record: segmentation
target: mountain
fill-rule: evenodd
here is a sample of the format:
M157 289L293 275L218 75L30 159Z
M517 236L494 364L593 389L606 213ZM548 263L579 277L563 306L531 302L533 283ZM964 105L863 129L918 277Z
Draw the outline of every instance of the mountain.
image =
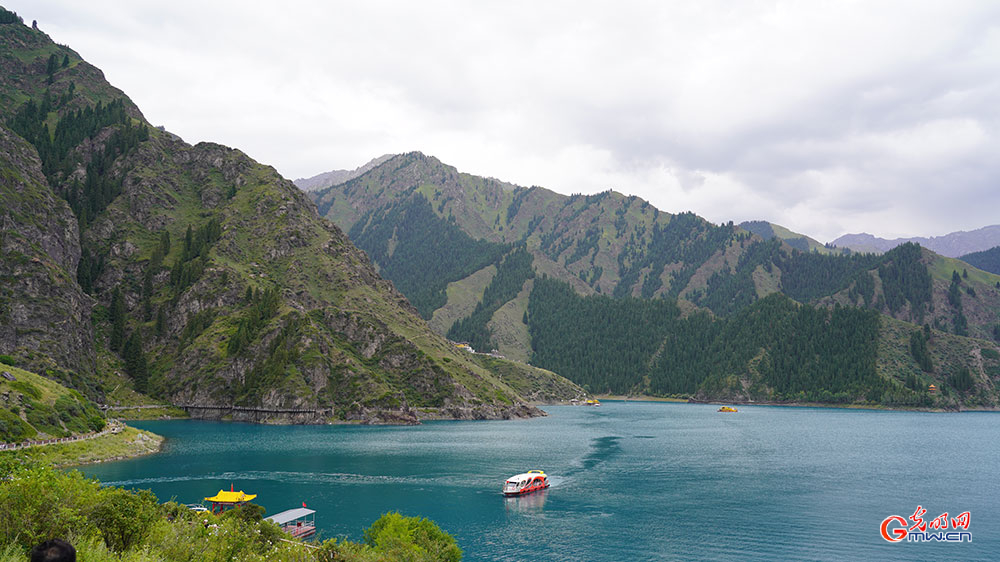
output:
M987 250L966 254L960 257L959 259L979 269L996 274L1000 274L1000 245Z
M41 32L16 21L0 25L0 239L0 352L25 369L53 376L95 400L113 403L135 398L135 391L187 407L194 417L312 421L340 419L374 422L409 422L429 418L497 418L540 415L524 398L555 399L573 397L582 391L564 379L535 368L466 353L432 332L404 297L377 274L370 261L336 226L318 216L312 202L289 181L237 150L212 143L188 145L175 136L150 126L130 99L105 81L101 72Z
M866 233L842 235L830 244L839 248L847 248L859 252L884 252L906 242L913 242L918 244L946 257L958 257L962 255L986 250L1000 245L1000 225L993 225L970 231L960 231L941 236L927 238L923 237L901 238L890 240L876 237Z
M745 221L739 224L740 228L757 235L766 240L773 239L779 239L793 248L803 252L836 253L844 253L846 249L831 248L810 237L792 231L782 226L765 221Z
M294 184L302 190L308 192L321 190L337 184L343 183L361 175L391 158L394 155L389 154L373 159L364 165L353 170L335 170L319 174L309 178L301 178L294 180Z
M420 152L398 155L355 179L310 194L321 213L340 225L440 334L559 372L597 392L689 396L704 399L846 402L951 407L998 400L991 355L997 345L965 337L993 339L1000 309L999 276L971 268L958 261L908 243L884 254L844 254L766 222L715 225L691 213L665 214L643 200L614 193L566 196L538 187L528 188L462 173ZM948 389L951 372L978 372L983 394L925 397L929 383ZM925 323L929 332L920 348L937 359L925 371L918 368L905 330L919 331ZM826 338L826 327L839 322L868 339ZM774 378L774 365L802 374L794 384ZM964 359L958 349L981 350L987 364ZM801 330L818 334L806 343L795 339ZM795 349L815 349L807 362ZM769 326L788 326L774 333Z

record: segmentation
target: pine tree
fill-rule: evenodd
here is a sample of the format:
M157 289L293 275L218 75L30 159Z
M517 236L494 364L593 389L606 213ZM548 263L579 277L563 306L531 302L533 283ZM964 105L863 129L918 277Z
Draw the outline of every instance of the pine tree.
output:
M164 256L168 255L171 249L171 244L169 231L164 230L160 237L159 246L160 251Z
M140 330L135 330L126 343L124 348L123 357L125 364L125 369L134 382L135 390L139 392L145 392L148 375L148 368L146 359L143 349L143 344Z
M54 79L54 74L58 67L58 61L56 56L53 52L49 58L47 64L46 72L48 76L48 83L51 85Z
M158 337L163 337L166 332L166 317L163 306L160 306L157 311L155 326L155 335Z

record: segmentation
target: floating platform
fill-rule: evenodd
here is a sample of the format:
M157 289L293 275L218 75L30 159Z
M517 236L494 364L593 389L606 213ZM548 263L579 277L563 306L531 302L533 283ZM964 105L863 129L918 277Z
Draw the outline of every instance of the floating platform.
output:
M315 511L304 507L287 510L264 519L275 523L286 533L297 539L302 539L314 536L316 532L315 521Z

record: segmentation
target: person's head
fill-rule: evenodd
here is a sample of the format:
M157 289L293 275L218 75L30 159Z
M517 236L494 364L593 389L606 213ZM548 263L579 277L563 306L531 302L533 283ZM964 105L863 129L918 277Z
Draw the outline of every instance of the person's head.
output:
M74 547L64 540L58 539L53 539L44 542L34 547L31 552L30 562L76 562L76 553Z

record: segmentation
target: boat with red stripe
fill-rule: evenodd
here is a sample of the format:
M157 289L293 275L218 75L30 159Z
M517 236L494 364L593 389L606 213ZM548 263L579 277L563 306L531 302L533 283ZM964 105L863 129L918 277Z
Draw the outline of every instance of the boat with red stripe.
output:
M505 481L502 492L504 496L518 496L545 489L549 487L549 483L547 479L547 475L541 470L530 470L530 471L512 476Z

